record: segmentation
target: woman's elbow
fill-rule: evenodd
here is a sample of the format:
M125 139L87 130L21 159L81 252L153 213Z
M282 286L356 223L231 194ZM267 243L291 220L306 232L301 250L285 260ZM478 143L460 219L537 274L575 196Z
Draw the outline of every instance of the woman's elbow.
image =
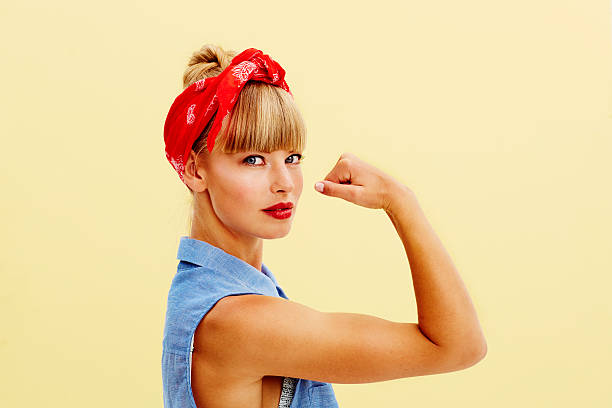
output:
M469 346L464 346L462 351L460 361L460 365L462 369L467 368L472 366L476 364L480 361L486 356L487 352L487 345L486 341L483 337L480 341L474 342Z
M483 337L483 340L475 347L473 349L466 361L467 365L466 368L474 365L480 361L486 356L487 352L487 344Z

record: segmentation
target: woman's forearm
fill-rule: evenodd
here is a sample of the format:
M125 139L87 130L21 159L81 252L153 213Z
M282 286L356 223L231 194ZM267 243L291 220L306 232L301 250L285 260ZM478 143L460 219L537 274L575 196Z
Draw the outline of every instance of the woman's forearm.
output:
M467 361L480 360L486 353L486 342L470 297L464 284L449 255L424 214L413 192L406 185L394 184L389 191L389 205L385 210L402 240L410 265L418 312L418 325L421 331L430 341Z

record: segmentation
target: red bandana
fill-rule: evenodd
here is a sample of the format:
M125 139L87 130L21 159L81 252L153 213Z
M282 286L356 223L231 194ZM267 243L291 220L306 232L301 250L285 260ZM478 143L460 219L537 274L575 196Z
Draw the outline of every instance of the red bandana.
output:
M230 113L244 84L250 80L265 82L280 87L293 96L284 80L285 70L275 61L261 51L250 47L233 58L230 64L217 77L208 77L197 81L186 88L174 101L165 120L164 131L165 150L167 159L177 172L183 182L184 167L194 143L206 126L215 112L219 111L208 135L207 145L209 152L212 152L216 136L221 127L223 119Z

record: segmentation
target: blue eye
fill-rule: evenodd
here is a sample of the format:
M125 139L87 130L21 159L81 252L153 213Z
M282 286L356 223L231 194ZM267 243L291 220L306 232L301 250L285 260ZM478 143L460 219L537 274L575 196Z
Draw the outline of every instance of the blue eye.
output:
M258 164L256 164L250 159L255 159L259 158L264 159L264 157L260 155L252 155L247 157L242 161L247 165L251 166L255 166ZM298 156L298 160L300 160L300 162L293 161L291 164L299 164L303 159L303 155L299 154L293 154L288 157Z
M258 155L250 155L242 161L248 165L256 165L248 160L252 158L262 158L263 160L263 157Z

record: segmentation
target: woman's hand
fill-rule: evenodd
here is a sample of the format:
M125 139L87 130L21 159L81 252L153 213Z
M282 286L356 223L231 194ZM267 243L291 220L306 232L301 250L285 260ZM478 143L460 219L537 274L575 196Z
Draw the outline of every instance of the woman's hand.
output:
M317 190L328 196L338 197L363 207L388 210L394 196L397 192L408 188L387 174L362 160L353 154L345 152L341 155L336 164L324 180L316 183L315 190L320 182L324 185L323 191Z

